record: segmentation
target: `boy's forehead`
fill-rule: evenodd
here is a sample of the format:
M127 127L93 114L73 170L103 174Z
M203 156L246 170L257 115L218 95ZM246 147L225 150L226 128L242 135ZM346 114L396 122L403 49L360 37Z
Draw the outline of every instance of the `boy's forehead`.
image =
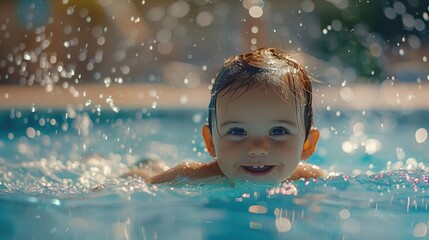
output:
M226 121L244 117L253 118L258 117L255 115L265 115L272 118L278 118L272 120L281 120L285 118L291 118L296 119L296 114L299 106L297 106L295 99L291 93L283 92L281 88L269 86L265 87L263 86L259 86L254 88L248 89L243 88L236 91L222 92L217 96L216 111L218 120L226 120Z

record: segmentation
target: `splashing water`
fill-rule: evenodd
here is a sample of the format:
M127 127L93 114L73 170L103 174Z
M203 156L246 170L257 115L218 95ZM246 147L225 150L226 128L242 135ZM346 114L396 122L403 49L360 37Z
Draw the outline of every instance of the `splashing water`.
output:
M9 155L2 155L0 161L0 196L2 216L0 221L11 228L1 236L26 238L33 235L49 238L88 237L97 238L106 234L120 238L156 237L160 239L197 237L210 238L216 236L241 236L250 238L317 237L327 238L336 237L361 238L364 231L369 238L395 237L408 238L428 235L422 228L427 225L429 177L424 165L426 153L418 151L403 143L399 149L391 136L398 134L396 125L386 124L383 129L369 124L386 117L369 111L366 116L345 111L338 117L333 111L318 122L322 136L316 156L309 161L327 169L357 174L353 175L336 173L328 180L303 180L277 185L262 184L236 181L234 188L224 178L215 178L194 182L183 179L171 184L149 185L139 178L120 178L124 173L143 156L153 152L173 165L187 158L208 160L202 141L197 135L192 142L186 143L182 140L200 126L203 113L199 112L173 112L154 112L150 118L144 118L144 113L120 111L111 117L78 111L68 114L74 118L56 117L57 121L54 125L46 124L42 127L30 126L41 133L23 140L19 128L29 128L29 124L15 125L14 140L1 140L0 144L9 150ZM337 149L341 139L366 143L349 152ZM335 137L340 139L337 143L329 133L330 118L337 119L337 129L343 129L342 125L351 127L345 131L339 131ZM36 114L41 118L44 113L40 109L35 113L28 111L13 114L28 119L34 119ZM375 138L383 146L371 155L367 152ZM414 129L396 116L400 129ZM58 130L67 121L71 127L62 134ZM27 220L34 223L23 232L19 230ZM49 137L50 144L41 141L29 142ZM409 134L408 138L416 140L414 134ZM11 150L19 146L19 152ZM366 224L373 220L378 224ZM388 154L393 148L394 156ZM391 229L388 233L380 229ZM400 167L397 161L405 163ZM407 134L399 133L405 138ZM51 112L50 117L56 116Z
M102 0L89 2L64 0L60 1L21 1L0 3L0 83L33 88L42 87L44 96L56 95L60 108L44 107L44 100L32 91L19 95L12 88L0 96L0 122L3 127L0 132L0 239L102 239L213 239L217 238L270 239L298 238L345 239L404 239L428 237L428 181L427 122L428 112L417 103L418 96L427 88L425 79L429 80L427 64L427 27L429 9L425 1L284 1L245 0L241 1L173 1L169 3L142 1L118 1ZM226 57L234 53L263 46L280 46L291 52L298 51L307 69L328 88L339 86L338 93L322 94L320 119L315 122L321 134L320 146L310 161L332 172L330 180L310 180L271 186L238 181L233 188L220 178L195 183L185 180L163 185L148 185L141 179L119 177L144 156L154 154L174 165L186 159L209 161L199 130L205 119L205 111L187 112L180 109L163 112L164 101L171 97L151 85L148 92L137 92L137 109L128 109L120 104L134 97L122 92L115 96L116 87L125 83L166 84L179 90L213 84L213 76ZM376 107L380 99L359 94L356 82L381 82L380 96L386 98L387 106L397 107L397 111L372 109L359 104L372 99ZM415 83L418 88L388 98L388 88L402 82ZM178 102L185 108L193 104L191 95L180 92ZM340 101L348 103L355 111L337 107ZM98 83L99 88L92 92L86 83ZM316 64L306 53L317 56Z

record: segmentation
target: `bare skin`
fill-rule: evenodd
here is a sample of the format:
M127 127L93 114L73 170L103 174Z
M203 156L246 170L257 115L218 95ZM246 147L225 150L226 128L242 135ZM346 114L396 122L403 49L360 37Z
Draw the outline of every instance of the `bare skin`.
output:
M143 170L135 169L129 172L126 176L140 176L144 178L146 182L152 184L156 184L168 182L171 182L180 177L184 177L195 180L218 176L225 176L220 169L218 163L215 161L208 163L198 163L194 162L188 163L182 163L172 168L157 175L150 177L148 173ZM324 171L316 166L311 164L304 163L299 165L293 173L291 177L285 180L291 181L296 180L302 178L306 179L323 177L326 175Z
M215 176L224 176L228 179L238 178L247 180L278 183L287 180L291 180L317 178L326 176L325 172L317 166L301 162L306 160L314 153L319 136L318 129L310 129L308 136L304 137L305 130L296 114L296 106L293 100L286 101L277 93L275 89L258 89L250 90L232 101L228 101L234 96L222 95L218 99L217 119L219 127L212 132L207 125L203 126L202 133L208 152L216 161L206 163L189 162L180 164L166 171L152 171L136 168L129 172L126 176L142 176L146 182L154 184L174 181L177 178L183 177L191 179L202 179ZM265 174L249 172L249 167L271 166Z

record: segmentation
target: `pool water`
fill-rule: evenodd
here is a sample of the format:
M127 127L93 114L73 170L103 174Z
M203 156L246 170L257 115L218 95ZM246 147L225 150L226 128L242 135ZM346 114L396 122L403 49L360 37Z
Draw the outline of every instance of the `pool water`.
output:
M211 161L205 152L200 129L206 118L205 110L175 110L121 109L120 113L67 110L11 110L0 112L0 189L0 239L394 239L429 238L429 222L429 164L427 142L417 133L429 128L429 111L319 111L315 119L321 135L317 151L309 161L330 171L334 175L331 179L303 180L277 185L237 182L234 187L227 184L223 178L214 178L192 183L185 179L170 184L146 185L142 179L126 179L118 177L142 158L154 155L163 159L171 166L184 160Z

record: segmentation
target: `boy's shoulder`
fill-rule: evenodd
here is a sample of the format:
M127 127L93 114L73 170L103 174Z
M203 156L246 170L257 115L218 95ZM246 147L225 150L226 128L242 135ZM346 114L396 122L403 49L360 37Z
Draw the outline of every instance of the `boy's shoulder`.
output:
M207 163L195 162L183 162L168 170L155 176L148 178L145 182L152 183L157 183L170 182L175 180L175 179L183 177L184 178L197 179L201 179L210 177L215 176L222 176L223 174L218 165L216 161Z

